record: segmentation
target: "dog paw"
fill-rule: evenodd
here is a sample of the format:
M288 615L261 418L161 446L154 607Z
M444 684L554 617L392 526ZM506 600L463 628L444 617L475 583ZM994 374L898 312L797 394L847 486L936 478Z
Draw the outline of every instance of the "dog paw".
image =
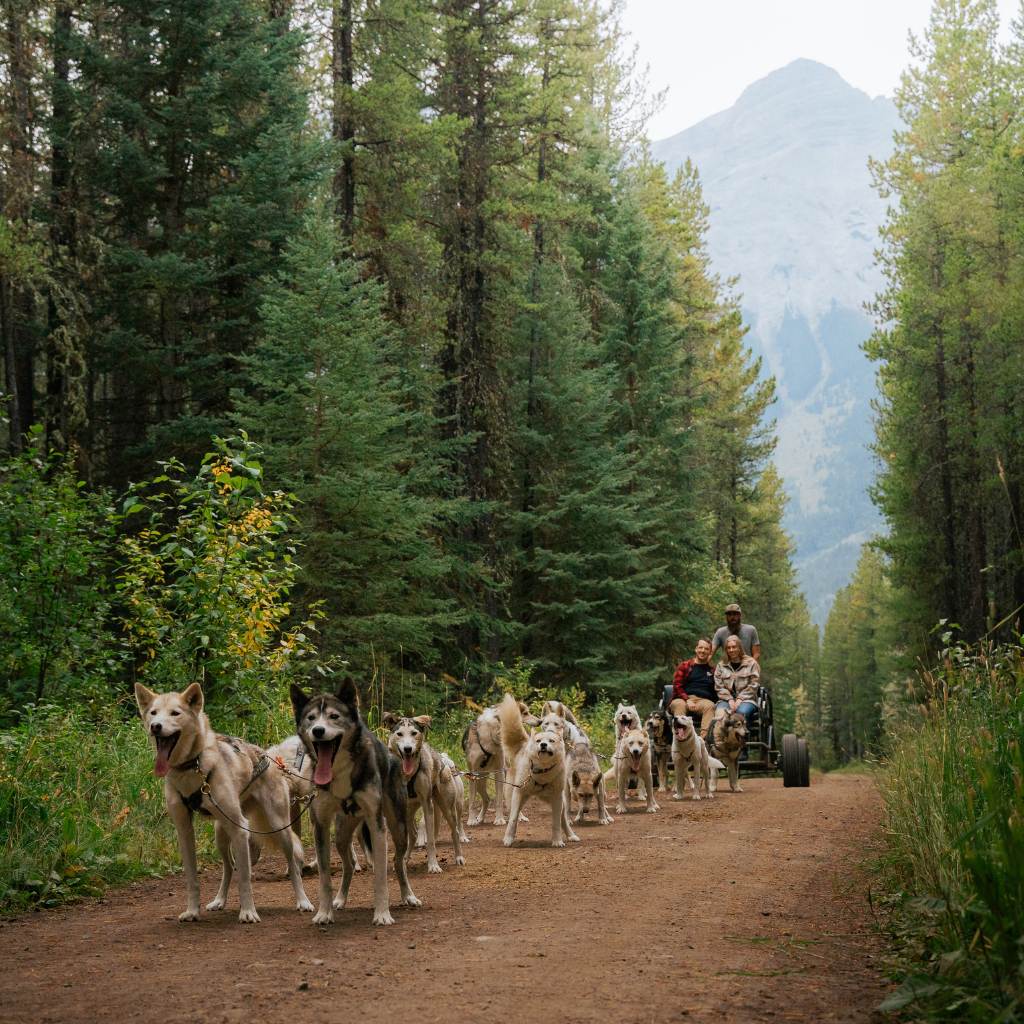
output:
M313 925L324 925L334 923L333 908L329 904L328 907L320 910L316 913L312 919Z
M375 911L372 924L380 926L388 926L394 924L394 920L389 910L386 908L380 911Z
M701 798L699 794L695 792L692 797L693 801L697 801L701 800Z
M241 910L238 919L240 923L260 923L260 918L254 907L253 909L245 909Z
M732 787L731 787L733 792L743 792L742 787L738 784Z
M617 805L616 810L618 814L622 815L627 813L627 807L621 803Z
M677 792L672 795L672 799L675 800L679 800L683 799L683 795Z
M656 813L661 808L656 804L652 804L646 808L646 813Z
M414 907L422 906L422 901L411 892L401 900L404 905Z
M455 863L459 866L466 866L466 858L460 855L456 859Z
M437 862L428 865L427 872L433 874L439 874L443 872L440 866Z
M311 901L304 895L299 899L297 900L296 909L301 912L313 912L315 908Z
M551 846L555 848L564 848L566 844L564 840L558 840L556 841L552 841Z
M514 842L514 838L507 836L505 836L502 841L503 845L506 847L511 847Z
M226 901L218 897L206 905L206 909L209 911L218 911L223 910L226 904Z
M197 910L187 910L178 916L179 922L196 922L200 920L200 912Z
M529 822L529 818L524 815L525 814L520 813L519 820L519 822L524 822L528 823Z
M599 825L608 825L614 822L614 818L609 815L602 819L599 819Z
M574 833L570 833L567 837L568 841L573 842L580 842L579 836Z
M507 822L505 817L501 816L496 816L493 823L495 825L505 825Z

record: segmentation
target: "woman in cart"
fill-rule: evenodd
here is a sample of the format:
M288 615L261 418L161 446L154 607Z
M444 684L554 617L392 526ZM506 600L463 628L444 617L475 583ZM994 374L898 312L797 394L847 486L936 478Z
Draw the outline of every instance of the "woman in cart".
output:
M715 710L724 709L742 714L747 722L748 730L751 726L751 716L756 709L755 701L759 683L759 664L754 658L744 653L740 639L734 634L725 639L724 648L725 656L715 669L714 678L716 693L719 699Z

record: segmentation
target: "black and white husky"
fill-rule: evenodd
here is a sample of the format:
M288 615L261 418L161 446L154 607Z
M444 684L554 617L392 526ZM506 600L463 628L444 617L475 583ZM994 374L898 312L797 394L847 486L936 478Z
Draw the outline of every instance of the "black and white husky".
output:
M293 683L290 692L298 733L314 764L313 780L317 791L309 812L312 818L320 884L320 906L313 920L315 924L333 923L333 909L344 909L354 869L351 840L357 828L365 824L372 846L375 895L373 924L388 925L395 923L390 913L387 880L387 826L395 842L394 863L404 905L419 906L421 902L413 893L406 876L407 852L410 840L407 829L407 793L399 762L360 718L357 687L351 678L346 676L336 695L310 696ZM333 901L330 868L330 825L334 818L343 865L343 879L337 896Z

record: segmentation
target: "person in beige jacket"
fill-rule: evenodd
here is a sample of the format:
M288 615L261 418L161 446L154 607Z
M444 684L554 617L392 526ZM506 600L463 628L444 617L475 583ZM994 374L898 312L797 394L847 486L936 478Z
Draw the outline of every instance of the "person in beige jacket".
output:
M754 658L745 654L739 638L735 636L729 636L724 645L725 656L715 669L714 678L716 692L719 698L716 710L724 709L742 714L746 720L749 728L752 713L756 710L755 700L759 683L759 664Z

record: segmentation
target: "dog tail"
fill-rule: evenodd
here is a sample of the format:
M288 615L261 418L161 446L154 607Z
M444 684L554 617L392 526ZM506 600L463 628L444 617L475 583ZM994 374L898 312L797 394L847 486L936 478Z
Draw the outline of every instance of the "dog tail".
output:
M722 770L726 768L725 764L718 759L714 757L709 755L708 762L710 766Z
M468 726L467 726L462 736L461 745L464 752L466 752L468 747L468 738L470 730L472 727L472 723Z
M508 761L512 763L517 753L528 741L529 737L524 727L522 714L516 701L510 694L506 694L503 701L498 710L502 748Z
M614 765L614 766L604 773L603 778L606 784L616 782L616 769Z

